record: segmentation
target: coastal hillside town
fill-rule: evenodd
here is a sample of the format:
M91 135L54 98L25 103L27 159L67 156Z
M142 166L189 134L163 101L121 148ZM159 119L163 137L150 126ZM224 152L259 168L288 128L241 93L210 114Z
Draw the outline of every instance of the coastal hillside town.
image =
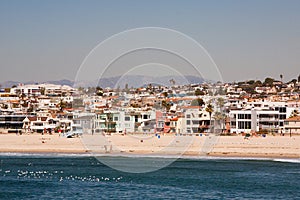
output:
M223 135L254 135L262 134L285 135L300 134L300 76L288 82L283 82L280 74L280 81L269 77L262 81L257 80L229 83L207 83L183 85L177 85L176 80L172 79L169 86L164 86L150 83L138 88L129 88L127 84L124 88L101 88L101 86L84 88L83 87L75 88L64 85L46 84L48 83L25 85L21 84L6 88L0 88L0 125L1 133L29 134L33 133L70 135L93 134L123 134L138 133L149 134L153 133L197 135L209 133L215 133Z

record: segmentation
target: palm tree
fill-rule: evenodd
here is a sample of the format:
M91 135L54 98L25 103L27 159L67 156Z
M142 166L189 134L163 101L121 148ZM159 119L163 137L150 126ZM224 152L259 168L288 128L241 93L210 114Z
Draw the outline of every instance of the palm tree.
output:
M205 104L202 98L198 98L193 100L192 99L191 106L201 106L205 105Z
M220 97L221 98L217 98L217 102L216 102L218 106L220 109L221 110L222 110L225 104L225 103L224 99Z
M168 81L174 86L176 82L175 81L172 77L172 79Z
M282 83L284 82L282 82L283 80L283 76L284 75L280 74L280 78Z
M219 123L220 121L221 127L221 134L224 128L224 124L226 123L224 123L226 119L226 115L224 113L220 112L215 112L214 115L214 119Z
M211 126L212 128L211 124L212 120L211 121L212 114L214 110L212 105L213 104L209 103L206 108L205 111L209 113L210 121L210 133L211 131Z
M41 95L45 95L45 87L41 87L40 90Z

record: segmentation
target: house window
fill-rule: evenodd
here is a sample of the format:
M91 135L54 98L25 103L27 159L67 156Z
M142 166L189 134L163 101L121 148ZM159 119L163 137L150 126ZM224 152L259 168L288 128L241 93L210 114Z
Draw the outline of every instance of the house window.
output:
M284 114L283 116L282 114L278 117L281 119L286 119L286 115Z
M245 119L245 114L238 114L238 119Z
M191 118L191 115L189 114L186 115L187 118Z
M280 122L280 125L278 126L284 126L284 122Z
M106 117L104 116L100 116L101 121L102 120L106 120Z
M192 123L195 125L199 125L199 120L192 120Z
M245 119L251 119L251 114L245 114Z
M118 121L118 117L114 117L114 121Z
M247 129L251 129L251 122L247 121L249 122L245 122L246 128Z
M238 122L238 129L251 129L251 122L249 121L243 122L245 121L242 121Z
M280 107L279 109L279 113L286 113L286 107Z
M125 121L130 121L130 116L125 116Z
M187 121L187 125L190 125L190 122L192 121L188 120Z

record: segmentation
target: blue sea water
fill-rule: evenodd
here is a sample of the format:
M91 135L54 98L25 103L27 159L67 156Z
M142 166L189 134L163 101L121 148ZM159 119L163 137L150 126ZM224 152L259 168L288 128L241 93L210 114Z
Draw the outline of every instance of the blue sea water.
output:
M216 158L212 159L180 159L165 168L153 172L136 174L123 172L112 169L104 165L93 157L83 156L48 155L8 155L0 155L0 199L217 199L300 199L300 165L299 160L268 160L242 159L221 159ZM113 159L120 159L122 158L116 157Z

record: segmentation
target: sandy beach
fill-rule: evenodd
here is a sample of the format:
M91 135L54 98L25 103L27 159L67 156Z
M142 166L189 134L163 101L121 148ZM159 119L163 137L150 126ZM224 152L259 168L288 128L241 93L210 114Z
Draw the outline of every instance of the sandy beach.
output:
M243 136L187 136L165 135L111 135L107 136L101 135L87 135L77 138L69 138L61 137L57 134L51 135L31 134L29 135L25 134L21 135L11 134L0 134L0 152L23 153L69 153L80 154L84 153L128 155L144 155L148 156L163 155L179 156L183 155L190 156L203 156L240 157L282 158L300 158L300 136L279 136L251 137L245 140Z
M43 135L35 133L29 135L25 134L21 135L11 134L0 134L0 152L23 153L85 153L86 151L79 138L75 138L69 139L64 137L60 137L58 134L52 135Z

